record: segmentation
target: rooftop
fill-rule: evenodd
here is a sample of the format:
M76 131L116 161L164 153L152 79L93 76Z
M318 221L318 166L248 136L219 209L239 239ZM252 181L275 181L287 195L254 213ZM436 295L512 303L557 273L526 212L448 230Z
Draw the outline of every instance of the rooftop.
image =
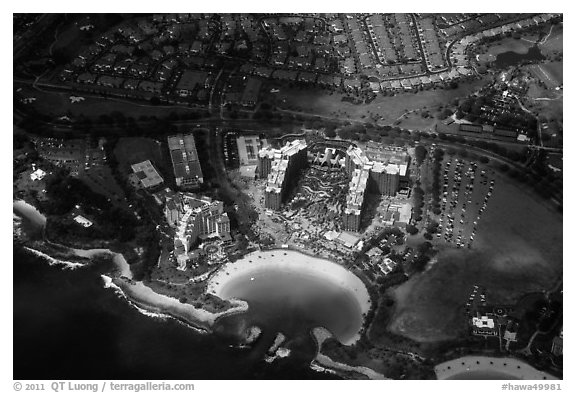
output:
M178 134L180 135L168 136L168 145L174 169L174 173L177 180L185 178L198 178L202 183L203 177L201 167L199 162L193 134L185 134L187 135Z
M134 164L131 167L133 171L137 176L140 181L145 188L150 188L158 185L163 183L163 179L152 164L150 160L147 160L140 163Z
M359 215L361 211L362 206L364 199L364 195L366 188L367 182L369 175L369 168L365 167L364 168L355 170L351 181L349 185L350 189L346 199L346 205L345 214L354 214Z

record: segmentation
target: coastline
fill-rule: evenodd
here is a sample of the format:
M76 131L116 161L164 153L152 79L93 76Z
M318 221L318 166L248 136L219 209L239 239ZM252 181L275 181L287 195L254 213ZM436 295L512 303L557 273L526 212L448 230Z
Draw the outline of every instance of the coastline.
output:
M90 259L87 263L73 262L55 258L37 249L24 245L25 250L45 260L51 265L60 265L67 269L74 269L86 266L97 256L103 255L110 256L118 272L113 277L101 275L105 288L112 288L145 315L155 317L171 317L200 332L209 332L217 319L234 313L243 312L248 309L248 304L240 300L229 300L233 307L219 313L213 313L186 303L181 303L178 299L157 293L140 281L133 281L133 275L129 265L122 254L105 248L81 249L64 246L44 240L49 246L62 247L66 255ZM36 225L43 228L46 222L46 217L39 212L35 207L22 200L13 201L13 207L19 217L22 216L30 220Z
M41 226L45 226L47 220L45 216L35 207L22 199L13 200L13 210L16 210L17 214L29 220L36 225Z
M460 374L464 375L468 372L492 372L505 375L522 380L557 380L558 378L545 372L536 369L524 361L514 358L507 357L503 358L483 356L466 356L455 359L436 365L434 369L439 380L456 379L454 377Z
M112 260L117 268L119 269L121 276L131 279L133 278L133 275L129 265L123 255L120 253L115 252L108 249L90 249L86 250L84 249L68 248L68 250L72 252L73 255L85 258L91 259L95 256L104 254L112 257Z
M158 314L164 314L179 320L195 328L206 332L210 332L212 327L218 318L240 312L245 312L248 308L248 304L244 301L233 299L229 301L234 307L218 313L213 313L204 309L195 307L188 303L181 303L178 299L157 293L147 286L141 281L133 281L126 277L120 277L118 278L112 278L112 281L128 300L134 303L138 306L150 312Z
M383 375L367 367L361 366L352 366L332 360L331 358L321 353L322 346L325 340L332 337L332 333L323 327L315 327L311 333L317 344L318 349L315 357L311 363L311 368L318 371L324 371L337 374L340 372L352 372L361 374L372 380L382 380L389 379Z
M369 293L363 282L352 272L340 265L327 259L312 256L298 251L285 249L267 251L255 251L232 263L227 263L211 276L208 282L206 292L224 299L226 285L238 277L264 271L272 268L296 273L302 275L308 275L329 280L352 295L359 306L363 322L372 305ZM360 337L360 331L351 338L342 344L353 345Z
M69 269L71 270L85 266L86 265L78 262L72 262L59 259L53 257L43 252L33 248L26 246L22 247L27 251L47 261L50 266L57 265L62 265L65 269Z

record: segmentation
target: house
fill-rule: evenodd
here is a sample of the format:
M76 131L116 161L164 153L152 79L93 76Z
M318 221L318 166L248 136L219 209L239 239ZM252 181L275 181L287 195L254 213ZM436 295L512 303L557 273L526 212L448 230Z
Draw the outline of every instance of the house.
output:
M334 35L333 40L335 45L344 45L346 44L348 40L346 35L344 34Z
M307 72L301 72L298 78L299 81L307 83L314 83L316 80L317 75L315 73Z
M127 79L124 81L123 88L131 90L135 90L140 82L140 81L135 79Z
M384 91L391 89L392 86L391 85L390 81L382 81L380 85L381 90Z
M87 84L91 84L95 83L96 79L96 75L87 72L80 74L77 78L77 82Z
M124 79L119 77L114 77L106 75L101 75L97 81L97 84L101 86L115 88L120 88L124 81Z
M139 84L138 89L143 91L156 94L160 94L164 85L160 82L143 81Z
M345 79L344 81L343 79L344 87L345 89L349 90L353 90L360 89L361 85L361 84L360 80L354 79Z
M410 90L412 89L412 85L410 80L408 79L404 79L400 80L400 82L401 85L404 90Z

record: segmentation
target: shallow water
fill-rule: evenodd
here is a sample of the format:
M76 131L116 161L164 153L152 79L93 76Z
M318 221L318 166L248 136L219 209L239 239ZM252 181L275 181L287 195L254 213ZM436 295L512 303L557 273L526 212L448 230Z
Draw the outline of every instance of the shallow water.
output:
M514 51L510 51L498 54L495 61L495 65L499 68L503 68L515 65L520 63L521 61L526 60L532 61L533 60L544 60L545 58L542 54L540 50L537 46L531 46L526 54L520 54Z
M257 325L268 331L276 332L280 331L291 338L308 337L312 328L319 326L327 327L340 341L347 341L356 335L361 328L363 320L360 306L352 293L330 280L325 279L318 275L306 274L296 271L287 270L276 266L272 266L259 270L237 275L222 288L220 293L223 298L237 298L248 301L249 311L242 316L245 323Z

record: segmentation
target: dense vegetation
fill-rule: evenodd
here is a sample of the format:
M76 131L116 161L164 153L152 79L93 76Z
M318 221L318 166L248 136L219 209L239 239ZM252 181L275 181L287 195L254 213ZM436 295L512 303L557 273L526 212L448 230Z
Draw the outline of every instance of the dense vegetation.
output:
M57 216L67 215L78 206L82 209L80 211L96 223L93 227L85 228L73 221L72 216L66 217L54 224L52 228L58 231L59 236L73 235L77 237L93 237L103 239L117 239L121 241L128 241L134 239L135 229L138 224L136 217L125 210L114 206L102 195L94 192L82 181L73 177L66 177L65 172L59 171L48 180L46 190L48 201L42 202L41 207L48 215Z

